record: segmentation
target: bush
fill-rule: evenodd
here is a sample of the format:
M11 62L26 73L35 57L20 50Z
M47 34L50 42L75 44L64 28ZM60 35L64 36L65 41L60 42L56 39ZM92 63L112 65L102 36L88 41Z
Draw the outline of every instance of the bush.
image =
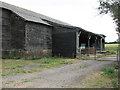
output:
M116 53L112 51L111 54L116 54Z
M117 65L112 66L116 69L118 69L120 67Z
M108 53L111 51L107 50L105 51Z
M106 74L111 74L115 73L114 68L113 67L110 67L103 69L103 73Z

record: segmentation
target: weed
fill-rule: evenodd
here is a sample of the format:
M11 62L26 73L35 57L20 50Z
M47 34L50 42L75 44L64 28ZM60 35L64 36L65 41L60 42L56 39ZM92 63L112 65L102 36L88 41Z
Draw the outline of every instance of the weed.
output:
M40 64L42 65L38 66L41 68L48 68L48 66Z
M119 66L115 64L113 67L116 69L120 68L119 67Z
M116 52L112 51L111 54L116 54Z
M24 70L22 70L21 73L28 73Z
M20 73L20 71L18 70L14 73Z
M52 53L49 53L44 56L46 58L51 58L52 57Z
M115 88L119 87L118 86L118 82L117 84L116 80L112 80L112 86Z
M11 67L11 69L17 69L15 67Z
M54 58L60 58L58 56L54 56Z
M24 60L33 60L30 58L24 58Z
M72 64L72 61L63 61L59 64Z
M15 81L8 81L13 83Z
M51 59L44 59L46 60L41 63L45 64L49 64L55 61L56 60L54 60L50 58Z
M26 60L13 60L7 59L9 60L3 60L3 70L6 71L10 71L4 75L3 73L3 76L10 75L20 74L19 73L21 74L26 73L31 73L40 71L45 68L48 68L62 65L63 64L72 64L72 61L63 61L63 58L51 57L51 55L49 55L45 57L38 60L31 60L26 58ZM32 64L34 66L32 67L27 68L25 66L26 69L26 71L21 68L21 67L28 65ZM35 65L35 70L31 70L34 68ZM39 67L38 65L38 63L40 63ZM12 69L17 69L15 70L10 70ZM38 67L36 67L37 65Z
M21 68L23 66L18 66L20 65L16 66L17 68Z
M6 76L8 74L1 74L1 76Z
M37 70L32 70L33 72L37 72Z
M28 73L32 73L32 71L28 71Z
M115 72L113 67L107 67L109 68L104 68L103 71L104 74L113 74Z
M30 82L30 80L26 79L22 79L24 83L25 82Z
M116 69L118 69L118 65L113 65L112 67L108 67L104 69L103 70L103 75L105 75L112 80L111 82L113 87L115 88L118 87L118 72L113 71Z
M111 51L107 50L105 51L108 53Z

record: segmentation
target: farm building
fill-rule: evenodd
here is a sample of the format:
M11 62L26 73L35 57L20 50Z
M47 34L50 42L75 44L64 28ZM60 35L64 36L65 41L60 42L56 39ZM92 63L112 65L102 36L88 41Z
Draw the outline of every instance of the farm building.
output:
M47 53L51 52L53 56L58 55L56 56L72 57L76 57L80 52L81 54L81 49L87 50L88 52L88 49L94 48L97 50L104 50L105 36L101 34L97 34L90 32L87 31L79 27L73 26L71 25L58 20L56 20L47 16L42 15L25 9L18 7L2 2L1 1L0 8L0 13L1 11L2 15L0 15L0 27L2 27L1 31L2 33L2 48L1 50L3 55L6 56L12 55L26 58L27 57L32 58L30 57L40 58L44 56Z

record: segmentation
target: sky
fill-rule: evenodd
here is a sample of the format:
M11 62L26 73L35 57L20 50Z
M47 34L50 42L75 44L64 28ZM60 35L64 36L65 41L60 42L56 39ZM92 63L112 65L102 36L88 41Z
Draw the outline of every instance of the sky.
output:
M30 10L53 18L70 24L75 26L80 27L88 31L90 31L94 33L100 34L104 34L106 37L106 42L109 42L116 41L118 37L116 33L115 27L116 27L114 22L109 14L101 15L99 14L99 10L97 9L99 5L99 2L96 0L0 0L6 2L10 4L14 5Z

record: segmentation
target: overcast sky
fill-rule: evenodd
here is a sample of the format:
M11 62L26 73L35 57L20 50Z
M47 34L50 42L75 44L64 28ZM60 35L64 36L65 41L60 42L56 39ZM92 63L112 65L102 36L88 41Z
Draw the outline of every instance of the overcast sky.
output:
M54 18L68 23L72 25L80 27L88 31L95 32L93 33L103 34L107 36L106 39L107 42L116 41L116 40L118 37L115 30L115 24L113 22L112 17L111 19L110 15L99 15L99 10L98 12L97 7L99 6L99 2L98 4L97 0L0 0L17 6L30 10L31 10L38 13Z

